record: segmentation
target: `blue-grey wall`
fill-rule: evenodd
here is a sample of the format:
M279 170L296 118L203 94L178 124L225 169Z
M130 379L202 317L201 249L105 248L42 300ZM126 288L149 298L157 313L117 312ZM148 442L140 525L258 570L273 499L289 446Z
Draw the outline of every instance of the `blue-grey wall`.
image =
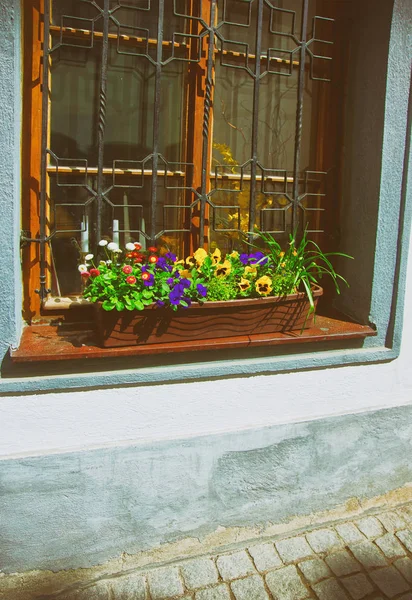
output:
M280 522L296 515L307 515L334 507L353 497L368 498L386 493L412 480L411 442L412 436L412 406L388 410L274 427L258 430L131 447L122 447L5 461L0 462L0 529L2 569L8 573L36 569L66 569L97 564L126 552L132 554L168 542L192 536L199 537L212 532L219 526L240 526Z

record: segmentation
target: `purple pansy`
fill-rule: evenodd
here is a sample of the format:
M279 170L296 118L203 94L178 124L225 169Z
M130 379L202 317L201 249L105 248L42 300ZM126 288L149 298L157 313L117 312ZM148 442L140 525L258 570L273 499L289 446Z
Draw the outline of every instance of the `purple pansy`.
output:
M197 284L197 286L196 287L198 292L201 297L206 297L207 293L207 288L201 284Z
M144 281L144 285L147 286L152 286L154 283L154 277L151 273L149 279L145 280Z

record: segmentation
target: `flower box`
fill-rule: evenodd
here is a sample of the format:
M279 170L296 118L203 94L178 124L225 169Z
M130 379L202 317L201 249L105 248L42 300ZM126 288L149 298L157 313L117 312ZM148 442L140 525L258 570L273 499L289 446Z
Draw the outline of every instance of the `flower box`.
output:
M104 347L115 347L200 340L292 331L298 332L313 325L314 311L310 312L310 305L306 294L302 292L288 295L213 302L206 302L201 305L195 303L185 310L173 311L153 305L148 306L142 311L104 311L101 302L96 303L96 325L99 344ZM321 287L314 286L312 292L315 306L323 291Z

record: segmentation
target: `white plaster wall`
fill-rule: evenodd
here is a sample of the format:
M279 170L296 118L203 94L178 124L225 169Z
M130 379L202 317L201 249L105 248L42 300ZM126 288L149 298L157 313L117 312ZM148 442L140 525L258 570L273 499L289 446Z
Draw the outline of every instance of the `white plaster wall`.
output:
M162 385L152 387L124 388L1 398L0 403L0 420L2 433L0 441L0 457L22 454L30 455L164 439L178 438L248 429L396 406L412 402L412 251L408 265L404 328L401 356L396 360L383 364L324 369L312 371L195 383Z

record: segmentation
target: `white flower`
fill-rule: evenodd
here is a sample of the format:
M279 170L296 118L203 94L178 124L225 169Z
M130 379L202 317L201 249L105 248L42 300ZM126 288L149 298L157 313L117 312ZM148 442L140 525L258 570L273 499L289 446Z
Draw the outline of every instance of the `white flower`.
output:
M123 251L119 248L117 248L112 251L115 253L120 253Z
M106 240L103 239L99 241L99 246L103 246L101 247L108 245L108 244L107 240Z
M88 261L92 260L94 257L94 255L92 254L88 254L85 256L85 260Z
M82 264L78 266L78 269L80 273L85 272L88 270L87 266L84 264Z
M106 263L106 265L108 265L112 264L112 260L107 260Z
M117 251L118 249L118 245L114 242L110 242L107 246L108 250L113 251Z
M135 249L134 243L129 242L129 243L126 244L125 248L130 251L134 251Z

